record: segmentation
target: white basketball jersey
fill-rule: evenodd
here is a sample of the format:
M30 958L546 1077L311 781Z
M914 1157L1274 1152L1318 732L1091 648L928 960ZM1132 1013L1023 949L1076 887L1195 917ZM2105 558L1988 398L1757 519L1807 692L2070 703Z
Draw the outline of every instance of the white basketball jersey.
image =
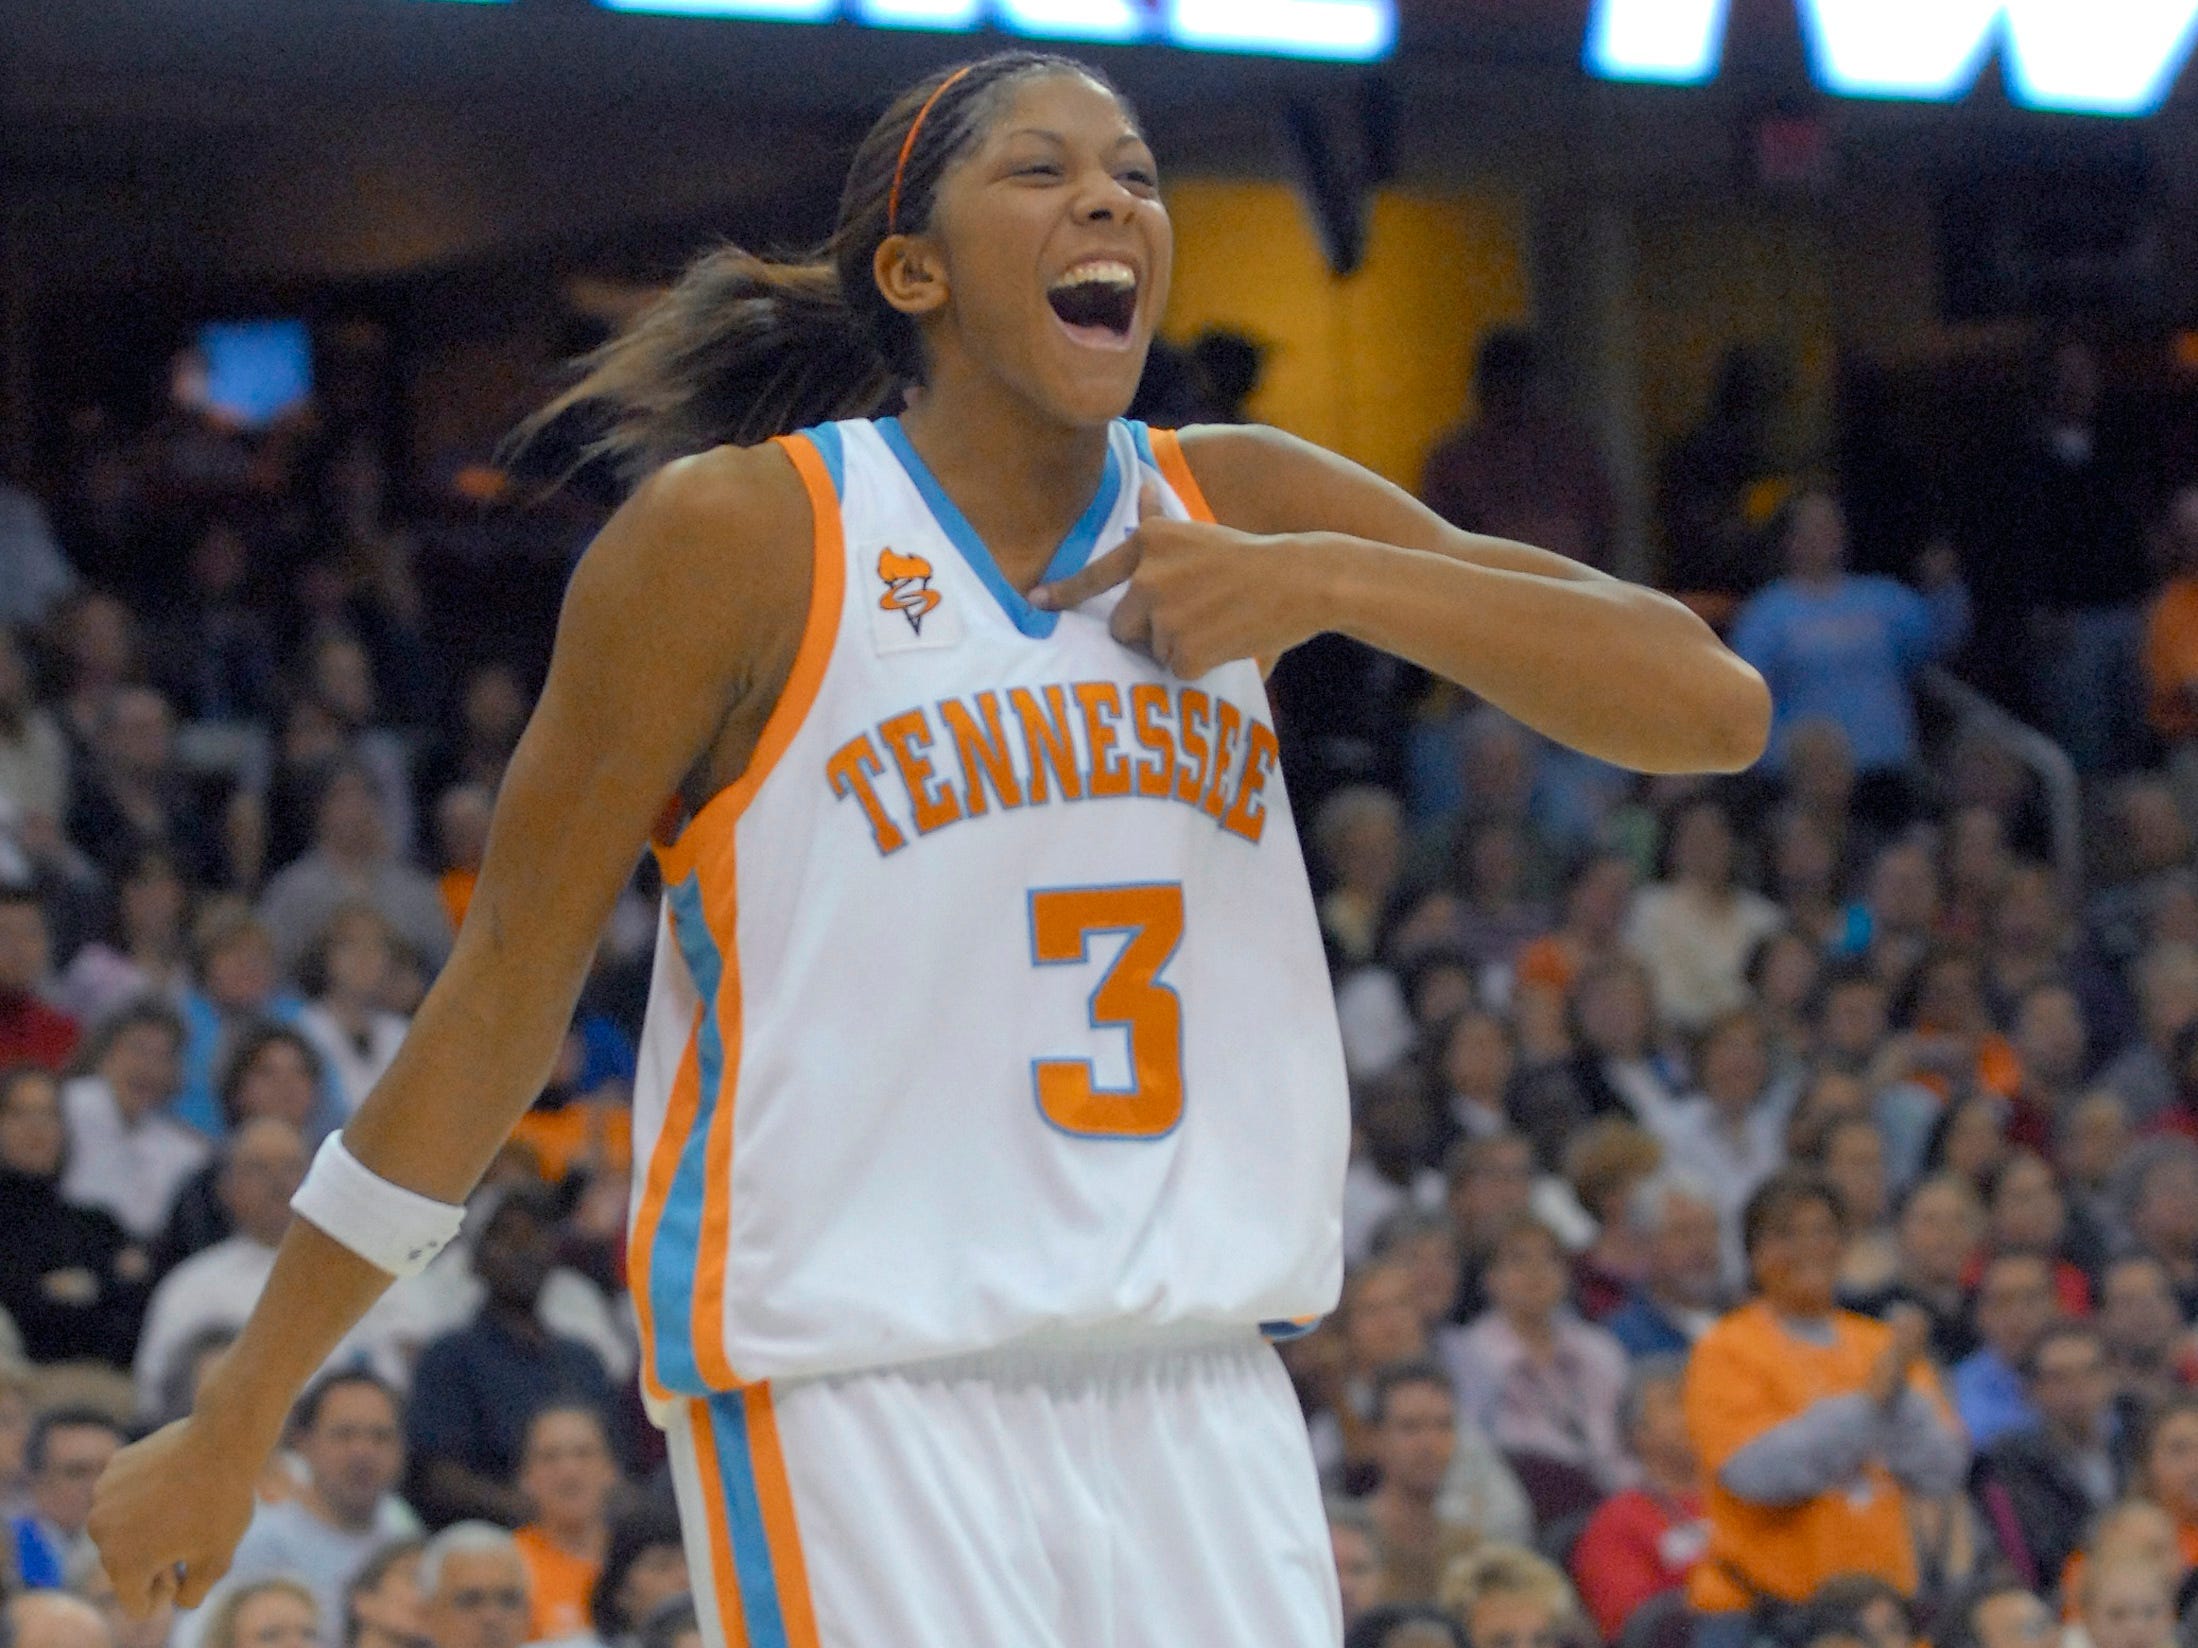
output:
M1345 1072L1320 939L1257 665L1241 660L1184 683L1111 639L1106 623L1119 589L1061 615L1032 609L1009 584L894 420L829 425L782 442L808 487L817 525L811 609L792 677L746 772L661 850L666 892L637 1086L632 1271L652 1392L659 1396L987 1349L1047 1331L1306 1321L1331 1309L1341 1283L1340 1204L1348 1134ZM1053 580L1117 544L1135 525L1141 481L1159 481L1172 518L1206 513L1172 435L1118 422L1099 491L1047 570Z

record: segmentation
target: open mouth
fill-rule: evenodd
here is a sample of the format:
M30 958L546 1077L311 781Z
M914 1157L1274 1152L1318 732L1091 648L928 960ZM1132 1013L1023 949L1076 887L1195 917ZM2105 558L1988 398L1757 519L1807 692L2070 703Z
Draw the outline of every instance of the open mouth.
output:
M1135 317L1138 291L1138 274L1129 264L1113 259L1091 259L1077 265L1056 279L1047 291L1048 302L1064 327L1077 342L1100 348L1126 348Z

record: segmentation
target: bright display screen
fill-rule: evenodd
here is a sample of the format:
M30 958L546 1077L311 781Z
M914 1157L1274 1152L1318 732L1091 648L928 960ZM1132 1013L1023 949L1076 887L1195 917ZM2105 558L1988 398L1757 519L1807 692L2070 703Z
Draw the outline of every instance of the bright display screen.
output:
M1815 77L1827 91L1846 96L1947 101L1967 93L1990 54L1999 53L2012 99L2037 110L2136 116L2157 110L2189 55L2198 26L2198 0L1795 0ZM1728 0L1595 0L1585 52L1588 70L1605 78L1698 84L1715 77L1721 63Z
M1154 43L1195 50L1365 62L1386 57L1394 47L1397 0L593 0L607 10L759 21L806 23L850 22L871 27L955 31L989 28L1031 39L1101 43Z

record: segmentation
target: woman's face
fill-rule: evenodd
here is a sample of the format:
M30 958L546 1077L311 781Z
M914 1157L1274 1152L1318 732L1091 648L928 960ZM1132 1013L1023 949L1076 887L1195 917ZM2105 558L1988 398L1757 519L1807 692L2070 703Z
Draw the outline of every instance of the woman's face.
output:
M314 1648L317 1640L317 1614L311 1603L286 1591L271 1590L249 1598L236 1612L233 1641L227 1648Z
M1565 1259L1550 1239L1536 1231L1513 1234L1501 1243L1487 1270L1486 1285L1491 1300L1504 1315L1518 1321L1547 1321L1563 1302L1568 1292L1569 1274Z
M329 994L349 1000L374 1002L385 986L394 958L389 938L379 921L357 916L347 919L330 937L327 962Z
M1579 1016L1587 1041L1600 1052L1621 1057L1636 1057L1647 1048L1653 1008L1646 980L1631 970L1619 970L1595 977L1583 985L1579 1003Z
M1624 859L1606 858L1598 860L1584 872L1571 893L1568 912L1571 925L1602 941L1616 935L1623 923L1634 889L1633 869Z
M1981 1097L1963 1101L1950 1123L1944 1142L1944 1169L1976 1182L2006 1153L2007 1143L2004 1118L1997 1102Z
M1824 1172L1840 1195L1851 1222L1860 1229L1879 1223L1886 1211L1887 1197L1884 1142L1876 1127L1863 1121L1841 1126L1828 1139L1824 1154Z
M664 1603L689 1592L689 1572L683 1548L677 1544L658 1544L644 1548L630 1566L615 1598L620 1612L627 1621L639 1624Z
M1904 1211L1900 1227L1901 1245L1910 1270L1920 1279L1936 1284L1958 1283L1976 1249L1980 1233L1974 1204L1951 1184L1929 1184L1915 1191Z
M2051 1169L2039 1158L2026 1154L2011 1161L1998 1179L1990 1211L1993 1244L2005 1250L2054 1256L2057 1252L2066 1225L2066 1206Z
M59 1172L66 1136L57 1083L43 1073L19 1076L0 1103L0 1167L37 1178L48 1178Z
M272 944L265 935L253 929L237 933L208 955L206 966L206 989L220 1007L231 1010L258 1008L273 995L278 981Z
M1751 1022L1742 1019L1715 1033L1702 1052L1701 1084L1704 1092L1721 1110L1744 1110L1755 1102L1769 1081L1772 1067L1762 1031Z
M240 1120L271 1116L303 1131L316 1103L317 1093L312 1067L300 1048L287 1040L266 1042L254 1056L238 1085L236 1103Z
M1780 890L1788 901L1805 896L1820 896L1830 890L1837 870L1834 844L1825 830L1808 815L1795 815L1779 832L1775 846L1774 869Z
M179 1049L176 1038L165 1025L139 1022L120 1032L99 1064L100 1074L107 1079L124 1110L131 1115L141 1115L164 1103L177 1087Z
M129 942L172 945L179 935L187 902L186 888L172 867L162 862L149 863L121 886L121 918Z
M1837 572L1843 566L1846 547L1844 517L1838 502L1823 494L1811 494L1798 501L1789 529L1787 551L1789 569L1800 578L1823 578Z
M1758 1238L1752 1261L1759 1290L1772 1309L1799 1316L1814 1316L1830 1309L1834 1301L1844 1248L1844 1229L1838 1212L1820 1199L1799 1201Z
M1514 1055L1510 1036L1501 1022L1486 1013L1471 1013L1460 1019L1452 1028L1445 1047L1444 1074L1453 1092L1490 1102L1500 1102L1513 1073Z
M1398 1263L1407 1268L1412 1276L1415 1304L1423 1320L1432 1328L1446 1319L1455 1303L1459 1285L1461 1259L1456 1240L1446 1229L1431 1229L1393 1250Z
M2198 1522L2198 1413L2178 1412L2161 1423L2154 1433L2146 1455L2146 1474L2152 1497L2178 1521Z
M936 377L969 362L1063 425L1088 427L1121 415L1133 399L1172 277L1173 230L1158 194L1157 161L1115 95L1085 76L1062 72L1008 86L984 136L949 169L939 189L929 225L898 260L890 240L878 258L886 299L917 318ZM1135 277L1134 304L1100 324L1072 324L1061 312L1070 271L1126 265Z
M1774 1012L1789 1015L1798 1014L1814 990L1819 971L1818 955L1813 946L1789 933L1773 940L1762 967L1760 995L1764 1006Z
M1720 887L1730 882L1733 868L1733 843L1730 829L1721 808L1701 804L1688 810L1676 827L1671 856L1673 871L1680 878Z
M1918 992L1916 1015L1919 1025L1959 1035L1982 1034L1991 1028L1976 969L1965 960L1949 959L1933 967Z

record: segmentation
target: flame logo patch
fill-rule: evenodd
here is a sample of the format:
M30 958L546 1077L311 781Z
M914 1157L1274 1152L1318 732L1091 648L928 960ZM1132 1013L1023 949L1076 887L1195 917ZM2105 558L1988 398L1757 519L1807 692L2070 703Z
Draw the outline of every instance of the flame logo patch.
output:
M942 603L943 596L929 586L935 572L930 562L920 557L899 554L887 546L879 555L877 574L887 588L877 603L882 610L899 612L906 617L914 633L921 635L923 620Z

